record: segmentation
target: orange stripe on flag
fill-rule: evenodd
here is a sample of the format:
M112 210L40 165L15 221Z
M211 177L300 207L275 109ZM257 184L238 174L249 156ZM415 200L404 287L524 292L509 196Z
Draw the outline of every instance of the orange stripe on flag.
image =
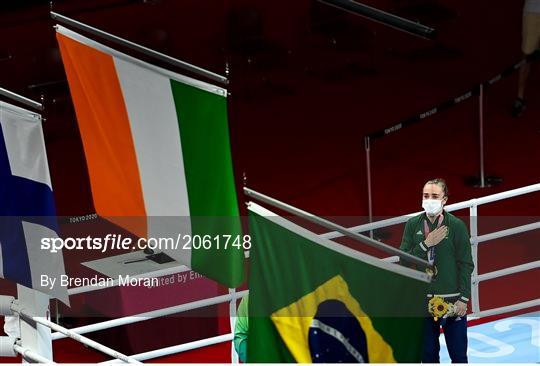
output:
M139 236L146 236L146 214L135 150L126 108L112 57L104 53L57 33L57 37L75 108L87 162L95 208L97 213Z

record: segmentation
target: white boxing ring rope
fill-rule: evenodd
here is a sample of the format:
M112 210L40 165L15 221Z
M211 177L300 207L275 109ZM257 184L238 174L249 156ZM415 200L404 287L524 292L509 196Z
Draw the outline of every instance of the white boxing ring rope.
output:
M11 308L13 312L18 314L22 317L47 327L51 329L62 333L68 337L104 353L110 356L128 363L140 363L140 362L132 358L103 345L84 336L76 333L64 327L63 327L41 317L36 317L29 314L14 301Z
M482 197L482 198L470 200L452 204L445 206L445 210L449 212L455 211L471 207L473 202L476 202L477 206L523 195L540 191L540 183L524 187ZM410 218L422 213L422 211L412 213L392 218L361 225L350 227L349 230L359 233L404 223ZM321 237L328 239L332 239L345 236L338 232L328 232L330 233L321 234Z
M28 348L16 344L12 347L16 352L22 355L23 359L27 359L38 363L51 364L57 364L51 360L48 359L33 351Z
M233 340L233 333L222 335L204 339L186 343L184 344L173 346L158 350L151 351L133 355L131 357L140 361L156 358L172 354L178 353L208 346L225 342L229 342ZM122 363L118 360L111 360L109 361L103 362L100 364L111 364Z
M200 300L167 308L152 311L138 314L133 316L125 317L106 321L71 329L71 331L79 334L83 334L96 331L108 329L119 326L126 325L170 315L204 307L232 301L243 297L248 294L248 290L243 290L245 291L236 292L207 299ZM53 340L66 338L66 335L60 332L51 334Z
M120 361L136 363L140 361L182 352L224 342L230 342L233 337L232 333L195 341L184 344L147 352L131 356L124 355L85 337L81 334L134 323L159 317L216 304L235 301L249 293L245 290L176 306L76 328L70 330L39 317L33 317L13 303L12 310L19 313L24 317L31 319L56 331L52 336L53 340L69 337L116 358L105 363L116 363ZM477 247L479 243L525 232L540 229L540 222L530 224L479 236L477 232L477 206L540 191L540 183L524 187L446 206L447 211L454 211L469 208L471 220L471 244L473 248L473 259L477 269L478 265ZM540 268L540 260L479 275L474 272L472 277L473 297L473 313L469 317L478 318L540 306L540 299L533 300L489 310L480 311L479 304L478 288L479 282L538 268ZM349 230L359 233L403 223L420 212L353 227ZM186 266L180 266L141 275L147 277L157 277L187 270ZM118 286L117 282L110 286L89 286L70 289L68 294L72 295ZM45 359L39 360L33 356L39 356L20 345L16 345L15 350L29 358L39 362L43 361L51 362ZM331 232L320 236L330 239L341 237L343 233ZM395 261L396 257L391 257L384 260Z
M538 306L540 306L540 299L535 299L537 300L532 300L520 303L502 307L494 309L485 310L471 316L470 315L471 319L476 319L484 317L492 316L515 311L521 310Z
M483 242L500 238L525 232L537 229L540 229L540 222L524 225L509 229L499 231L488 234L482 235L477 238L479 242Z
M479 282L488 280L522 272L537 268L540 268L540 259L539 261L531 262L511 267L508 267L504 269L498 270L480 275L477 276L476 279Z

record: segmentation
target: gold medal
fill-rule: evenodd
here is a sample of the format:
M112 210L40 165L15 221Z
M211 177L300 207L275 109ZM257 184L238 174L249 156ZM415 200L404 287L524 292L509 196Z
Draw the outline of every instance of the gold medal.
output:
M426 268L425 272L429 275L433 277L437 275L438 274L438 270L436 266L433 266L433 269L429 268Z

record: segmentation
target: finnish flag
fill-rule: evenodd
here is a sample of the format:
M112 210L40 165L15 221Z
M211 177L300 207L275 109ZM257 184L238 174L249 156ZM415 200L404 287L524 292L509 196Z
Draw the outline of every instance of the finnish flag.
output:
M40 248L42 238L57 238L58 228L54 200L47 159L40 115L28 111L4 102L0 102L0 276L25 286L45 293L69 305L67 288L60 285L60 279L65 273L64 263L62 253L51 253ZM42 276L48 276L56 279L54 287L40 285Z

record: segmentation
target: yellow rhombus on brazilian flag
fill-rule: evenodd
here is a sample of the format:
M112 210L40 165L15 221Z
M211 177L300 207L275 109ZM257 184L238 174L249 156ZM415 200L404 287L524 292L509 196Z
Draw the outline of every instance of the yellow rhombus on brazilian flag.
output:
M255 204L250 202L250 232L252 236L249 313L248 362L346 363L367 362L375 363L420 362L427 276L416 271L380 260L347 247L325 239Z

